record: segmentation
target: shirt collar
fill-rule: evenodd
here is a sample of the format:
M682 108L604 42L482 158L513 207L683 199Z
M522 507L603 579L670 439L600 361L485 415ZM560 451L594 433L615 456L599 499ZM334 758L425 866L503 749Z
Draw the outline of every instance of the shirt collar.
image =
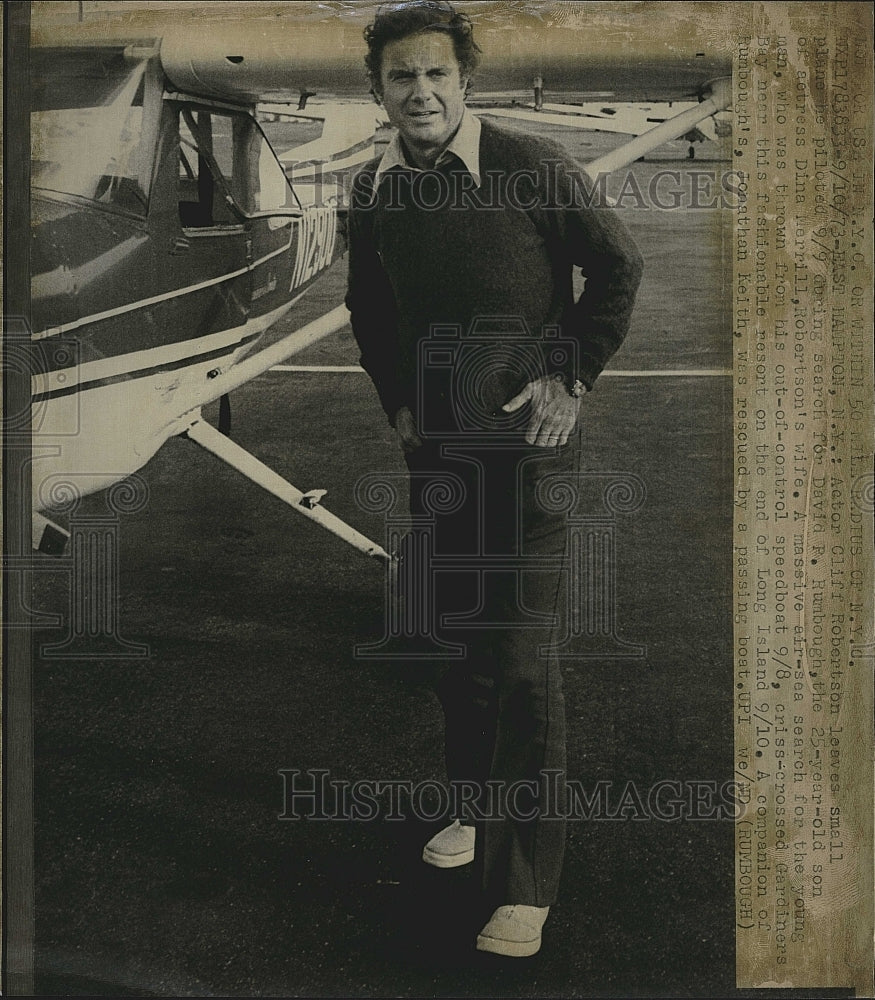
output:
M473 178L476 186L480 187L480 147L481 125L479 119L466 108L455 136L437 159L436 166L446 161L450 154L456 155ZM381 159L376 172L375 182L378 187L386 172L394 168L401 168L409 170L419 170L407 161L401 141L400 134L396 131L389 143Z

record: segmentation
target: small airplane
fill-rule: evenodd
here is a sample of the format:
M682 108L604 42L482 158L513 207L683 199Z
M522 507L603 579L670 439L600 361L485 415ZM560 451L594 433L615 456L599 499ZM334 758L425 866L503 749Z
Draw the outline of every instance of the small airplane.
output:
M268 331L344 250L337 206L304 183L291 184L256 119L254 103L230 72L220 97L175 87L174 77L183 78L184 53L140 41L131 44L35 47L32 56L34 86L32 204L33 475L35 545L45 550L63 545L66 532L44 514L63 493L88 494L118 481L142 467L169 438L183 433L370 555L385 557L384 551L277 476L200 418L202 407L344 324L348 316L342 305L316 323L258 351Z
M143 467L170 437L186 436L366 554L390 561L385 550L324 509L320 491L299 491L227 437L228 393L349 321L344 305L270 344L268 332L344 251L342 197L323 178L348 172L374 155L374 131L386 121L375 104L335 100L306 107L318 74L318 61L332 52L318 23L304 25L311 34L284 40L285 48L265 45L263 34L229 30L112 41L70 38L38 42L32 50L32 277L34 545L44 551L62 551L68 533L49 518L59 496L101 491ZM686 104L629 143L584 167L591 177L620 168L668 140L686 135L724 110L731 99L727 80L719 79L696 104ZM322 125L321 133L277 157L258 122L272 115ZM592 128L595 116L577 106L545 106L535 81L535 110L515 109L535 116L556 115L566 124ZM202 407L220 399L219 430L202 419ZM289 61L296 44L307 53L300 66ZM599 122L613 119L602 103Z

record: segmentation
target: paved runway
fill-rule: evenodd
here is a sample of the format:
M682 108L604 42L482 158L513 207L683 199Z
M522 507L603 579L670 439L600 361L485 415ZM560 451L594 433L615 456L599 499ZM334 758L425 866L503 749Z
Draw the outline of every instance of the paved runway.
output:
M627 808L617 819L571 821L562 895L546 926L543 951L531 960L502 960L476 953L472 942L483 918L471 870L435 871L418 860L422 844L442 823L418 820L326 821L283 819L283 771L327 770L335 781L442 779L441 719L424 670L413 663L357 660L353 646L383 633L382 569L291 512L187 441L174 439L141 472L147 503L119 519L119 632L148 650L143 658L75 660L35 653L37 985L46 994L378 996L722 996L734 994L733 830L728 819L661 821ZM716 788L732 776L731 537L731 379L694 373L729 369L730 211L641 209L622 210L646 257L646 275L628 342L585 405L585 463L589 470L633 473L647 489L640 509L615 516L617 635L647 648L645 657L571 662L565 670L571 776L588 788L606 780L615 799L631 781L642 795L663 779ZM385 524L355 503L354 483L368 471L402 472L402 459L366 375L347 371L271 371L233 394L233 437L302 489L327 488L326 506L379 541ZM45 560L35 578L34 606L61 616L62 626L35 632L36 647L61 640L70 614L70 576ZM332 308L343 294L344 262L340 262L295 313L290 329ZM349 329L292 361L307 366L355 366L357 355ZM677 149L634 168L645 184L657 169L731 169L723 158L689 164ZM106 513L102 495L87 499L79 515Z

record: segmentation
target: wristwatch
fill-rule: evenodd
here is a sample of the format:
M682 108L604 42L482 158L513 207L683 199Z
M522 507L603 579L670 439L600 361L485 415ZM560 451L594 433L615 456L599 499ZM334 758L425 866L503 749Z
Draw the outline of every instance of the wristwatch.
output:
M580 398L588 392L586 385L579 379L572 380L570 375L559 373L556 376L557 380L561 380L570 396L576 398Z

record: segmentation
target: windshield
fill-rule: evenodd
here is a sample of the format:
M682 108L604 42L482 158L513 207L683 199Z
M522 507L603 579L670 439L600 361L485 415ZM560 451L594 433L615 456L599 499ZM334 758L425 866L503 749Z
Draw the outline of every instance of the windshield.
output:
M152 164L152 143L143 143L143 97L147 59L129 59L122 48L79 49L75 50L35 50L33 57L33 98L31 120L32 186L73 195L145 215Z

